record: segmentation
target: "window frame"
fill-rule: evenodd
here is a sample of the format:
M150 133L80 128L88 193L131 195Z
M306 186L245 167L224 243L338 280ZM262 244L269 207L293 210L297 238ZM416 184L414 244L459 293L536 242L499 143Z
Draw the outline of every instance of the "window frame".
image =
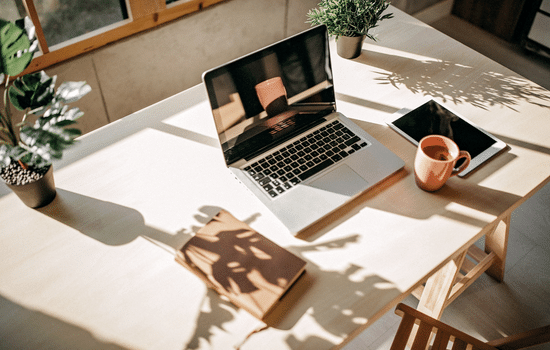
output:
M97 49L103 46L133 35L156 27L184 16L201 10L205 8L229 0L183 0L167 5L165 0L125 0L129 18L89 33L50 47L47 44L33 0L23 0L26 12L34 24L41 54L35 56L29 65L21 75L35 72Z

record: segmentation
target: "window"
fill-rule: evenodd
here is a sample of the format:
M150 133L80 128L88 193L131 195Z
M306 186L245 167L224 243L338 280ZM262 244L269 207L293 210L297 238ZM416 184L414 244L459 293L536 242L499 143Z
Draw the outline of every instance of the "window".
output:
M68 0L59 0L55 1L47 0L34 0L35 8L38 15L45 39L49 47L51 47L77 37L127 19L126 4L117 0L84 0L80 1Z
M23 74L43 69L49 66L90 51L110 43L132 35L155 27L206 7L227 0L2 0L2 6L1 17L7 20L14 21L25 16L29 16L35 25L40 49L27 69Z

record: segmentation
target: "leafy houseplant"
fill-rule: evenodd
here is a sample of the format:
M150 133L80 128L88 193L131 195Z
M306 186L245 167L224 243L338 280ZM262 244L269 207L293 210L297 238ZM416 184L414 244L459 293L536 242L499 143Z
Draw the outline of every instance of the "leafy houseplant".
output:
M46 199L33 198L41 193L41 186L37 189L36 183L42 184L44 175L51 176L52 170L51 165L52 159L60 159L64 150L75 142L75 138L81 134L80 130L70 127L84 114L77 108L68 108L67 104L78 100L92 89L84 82L65 82L55 89L56 77L50 77L42 71L18 77L10 85L10 76L17 76L30 64L37 47L37 42L34 36L34 27L30 19L26 18L13 23L0 19L0 83L5 83L2 105L0 109L0 176L13 191L29 206L36 207L48 204L55 196L55 186L52 179L44 181L54 187L46 190ZM11 109L11 105L23 112L22 122L14 125ZM29 194L29 191L37 193Z
M393 13L383 14L390 4L386 0L323 0L317 5L320 7L310 10L307 15L308 19L307 23L314 25L326 25L329 34L336 37L338 48L338 53L342 56L348 58L356 58L360 53L361 45L365 37L369 38L376 41L376 37L368 31L377 26L379 21L393 17ZM343 45L350 41L355 43L357 46L347 53ZM346 57L350 55L354 57Z

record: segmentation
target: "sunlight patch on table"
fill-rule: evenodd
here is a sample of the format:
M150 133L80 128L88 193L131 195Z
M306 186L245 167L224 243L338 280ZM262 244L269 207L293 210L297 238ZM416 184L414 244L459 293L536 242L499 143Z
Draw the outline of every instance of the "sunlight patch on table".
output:
M459 215L462 217L466 217L485 224L493 222L497 218L493 215L467 206L452 202L444 208L448 211ZM468 224L468 221L463 222Z

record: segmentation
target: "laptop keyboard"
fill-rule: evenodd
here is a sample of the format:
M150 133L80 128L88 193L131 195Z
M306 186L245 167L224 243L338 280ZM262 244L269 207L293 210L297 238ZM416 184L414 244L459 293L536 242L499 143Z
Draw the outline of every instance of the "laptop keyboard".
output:
M368 145L368 143L361 139L339 121L336 120L316 130L294 142L270 154L248 166L244 169L263 189L270 197L274 198L284 193L300 183L353 153Z

